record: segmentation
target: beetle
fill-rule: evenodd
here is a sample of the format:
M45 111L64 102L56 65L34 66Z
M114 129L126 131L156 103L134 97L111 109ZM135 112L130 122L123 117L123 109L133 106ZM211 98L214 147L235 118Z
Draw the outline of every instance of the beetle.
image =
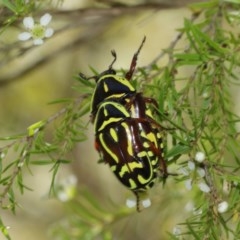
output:
M96 82L96 86L92 96L91 107L91 120L94 125L95 137L95 149L100 153L101 162L105 162L122 184L128 188L136 195L137 201L137 210L140 211L139 204L140 195L145 193L150 188L151 188L160 176L164 180L168 177L167 167L164 159L162 137L162 129L153 116L151 105L153 105L157 108L157 103L154 99L144 97L142 93L137 91L131 83L132 76L136 67L138 56L142 48L146 38L144 37L140 46L137 51L133 56L129 70L124 77L118 76L112 65L116 62L117 56L115 51L111 51L113 58L114 58L108 69L97 76L92 77Z

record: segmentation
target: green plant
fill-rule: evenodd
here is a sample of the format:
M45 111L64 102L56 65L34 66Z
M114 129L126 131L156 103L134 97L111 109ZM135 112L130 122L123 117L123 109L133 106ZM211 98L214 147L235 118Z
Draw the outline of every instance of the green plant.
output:
M158 103L158 121L162 125L165 138L165 145L166 157L169 169L174 176L169 176L164 193L161 198L165 199L164 209L167 223L176 213L169 209L166 203L169 199L184 198L185 194L189 200L189 211L175 227L173 232L169 229L163 229L169 233L169 239L239 239L240 235L239 213L240 211L239 194L240 179L239 174L240 155L238 125L240 120L235 107L236 103L231 91L235 87L239 87L239 79L238 74L240 62L239 46L240 2L236 0L229 0L221 1L214 0L201 3L193 4L189 7L193 13L191 19L185 19L175 39L148 66L142 67L134 74L134 81L137 89L141 89L147 96L154 97ZM68 164L72 161L64 156L78 143L85 140L86 123L82 122L82 117L89 112L90 97L94 88L94 83L85 80L78 76L74 87L79 93L80 97L76 99L63 99L55 102L65 103L66 107L47 119L38 122L30 126L26 132L20 135L1 138L0 181L1 186L0 201L2 208L16 212L17 200L15 196L15 184L23 195L28 188L24 182L24 174L23 169L31 169L31 165L50 165L52 173L51 193L56 194L64 188L55 185L55 178L60 166L64 164ZM104 206L84 187L74 193L65 204L68 209L67 217L53 226L50 232L53 239L114 239L114 233L112 229L115 223L125 218L130 218L135 212L125 207L111 206L111 210ZM46 136L46 132L53 122L57 124L52 136ZM10 240L6 227L0 218L2 234ZM10 25L20 16L16 14L7 19ZM5 6L12 10L11 1L5 1ZM169 58L167 64L160 63L163 57ZM152 218L158 218L158 211Z

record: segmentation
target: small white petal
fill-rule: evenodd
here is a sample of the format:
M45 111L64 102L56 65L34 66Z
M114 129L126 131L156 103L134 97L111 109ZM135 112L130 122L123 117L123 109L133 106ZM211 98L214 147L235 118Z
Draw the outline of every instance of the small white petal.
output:
M240 12L238 11L230 11L229 13L234 16L240 16Z
M187 190L191 190L192 188L192 181L193 180L189 179L185 181L185 186Z
M199 189L204 192L206 193L210 192L210 188L206 183L202 182L198 184Z
M49 24L52 18L53 17L49 14L47 13L43 15L40 19L40 24L43 26L45 26Z
M179 226L175 226L173 229L173 233L176 237L177 236L181 234L181 228Z
M205 154L202 152L197 152L195 156L195 159L196 161L201 163L202 162L205 160Z
M77 179L75 175L70 175L60 181L58 187L59 188L57 192L57 196L60 201L65 202L66 202L74 198L76 194L76 191Z
M73 174L72 174L69 176L68 177L66 180L67 183L74 186L76 185L78 180L76 176Z
M34 19L31 17L25 17L23 20L23 22L24 26L28 29L32 29L34 25Z
M188 169L184 168L180 168L179 171L179 173L185 176L189 176L189 172Z
M188 161L188 167L192 172L195 168L195 163L192 161Z
M136 200L134 199L127 199L126 202L126 204L128 208L132 208L136 206Z
M191 201L187 202L187 203L184 208L185 210L185 211L189 212L193 211L194 207L194 205L192 201Z
M233 185L236 186L238 186L239 183L237 181L233 181Z
M199 168L198 167L197 172L199 176L199 177L203 178L205 175L205 170L201 168Z
M224 201L218 204L218 211L219 213L223 213L227 211L228 207L228 203L225 201Z
M18 39L22 41L25 41L31 38L32 35L28 32L22 32L24 33L20 33L18 36Z
M202 97L206 99L207 98L209 97L209 93L208 92L204 92L202 95Z
M146 199L142 201L142 204L144 208L147 208L151 206L151 200L150 199Z
M18 168L22 168L24 166L24 162L19 162L21 163L18 163L17 167L18 165Z
M64 191L59 191L57 194L58 199L63 202L67 202L69 199L67 195Z
M43 44L43 40L41 39L34 39L33 41L34 45L42 45Z
M45 31L45 37L48 38L52 36L54 32L55 31L51 28L47 28Z

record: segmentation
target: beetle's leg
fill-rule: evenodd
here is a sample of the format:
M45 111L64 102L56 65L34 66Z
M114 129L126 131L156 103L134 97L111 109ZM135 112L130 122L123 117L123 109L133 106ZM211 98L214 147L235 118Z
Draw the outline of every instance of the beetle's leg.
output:
M146 39L146 37L145 35L140 46L137 51L134 55L132 59L132 60L129 71L126 73L125 77L128 81L129 80L131 79L137 63L137 58L141 50Z
M152 104L153 104L156 109L158 109L159 106L158 105L157 101L153 98L148 97L144 97L144 99L145 103Z
M133 191L135 192L134 193L136 197L136 209L139 213L141 211L140 208L140 198L138 192Z

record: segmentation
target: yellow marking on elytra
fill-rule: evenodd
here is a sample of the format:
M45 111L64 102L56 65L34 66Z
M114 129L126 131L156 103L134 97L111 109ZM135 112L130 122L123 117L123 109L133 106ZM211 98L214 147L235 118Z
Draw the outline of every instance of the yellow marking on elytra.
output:
M151 145L147 142L144 142L143 145L145 148L149 148L150 146Z
M153 119L152 111L149 109L146 110L146 115L152 118Z
M119 94L115 93L114 94L107 97L104 99L106 100L110 98L110 99L113 98L114 95L114 98L119 99L125 95L125 93L117 93Z
M119 159L118 158L111 150L112 149L109 149L107 145L105 143L103 138L103 134L99 134L99 138L102 145L106 151L112 158L116 163L119 163Z
M147 134L147 138L156 145L154 146L157 146L157 141L154 133L151 132Z
M154 155L152 151L148 151L147 154L149 157L155 156Z
M142 184L145 184L149 182L149 179L146 179L141 176L141 175L137 175L139 176L137 177L139 182Z
M158 164L158 158L156 157L157 158L153 158L151 161L152 166L156 166L154 165Z
M137 186L135 182L135 181L130 178L129 179L130 189L135 189Z
M127 164L123 165L119 173L119 176L122 178L126 172L129 172L127 165L125 165Z
M131 91L135 91L135 89L129 81L125 78L118 76L116 75L108 74L103 76L98 80L98 84L101 81L105 82L103 83L107 85L104 80L108 79L109 78L113 78L110 80L118 82L122 85L124 85ZM107 92L109 90L108 86L107 88ZM104 85L104 89L105 91L105 87Z
M106 118L109 116L109 113L106 106L111 105L122 113L124 117L129 117L130 115L126 109L125 107L120 104L113 102L106 102L102 104L101 105L99 110L100 112L103 108L103 113ZM100 127L96 130L99 132L103 130L104 130L104 128L110 124L115 123L116 123L122 120L122 117L109 117L109 119L104 120L102 123L101 127ZM97 113L96 119L98 119L98 115Z
M107 92L109 91L108 84L107 86L106 82L103 83L104 91Z
M154 153L151 151L145 152L147 151L141 151L143 152L139 152L137 155L137 157L141 158L143 157L147 157L148 161L152 162L151 163L151 165L156 165L158 162L158 158L156 157L152 159L150 158L154 157Z
M99 133L101 130L105 130L103 129L108 125L112 123L116 123L122 120L122 118L110 118L110 119L103 121L102 125L101 126L98 130Z
M142 175L138 174L138 178L137 176L139 182L142 184L144 184L149 183L153 175L153 168L151 167L150 166L149 171L150 171L149 176L147 179L145 177L144 179ZM148 159L149 161L151 160L149 159Z
M157 138L161 139L162 138L162 134L158 132L157 133Z
M144 151L140 152L137 154L137 157L145 157L146 156L146 152Z
M141 131L140 135L145 138L147 138L147 136L144 131Z
M133 156L133 147L132 149L131 139L126 139L128 140L127 143L128 147L127 145L127 151L129 155Z
M147 140L152 142L152 144L153 142L155 146L158 146L158 141L156 137L155 133L151 132L147 134L143 131L141 132L141 136L147 139ZM148 142L144 142L143 144L144 148L146 145L146 148L150 146Z
M110 128L110 133L115 142L118 142L119 138L118 140L118 136L114 128Z
M115 165L113 165L109 168L114 172L115 172L117 168L117 166Z
M142 163L138 162L132 162L128 163L128 164L130 168L130 169L141 168L142 168Z
M128 126L124 121L121 125L124 127L127 133L127 136L129 136L127 139L127 151L130 156L133 156L132 140L132 138L130 138L131 134L131 133Z
M115 76L115 80L119 82L123 85L127 86L128 87L130 91L135 91L135 89L129 81L130 80L128 80L125 78L119 76Z
M143 167L142 163L138 162L131 162L129 163L128 163L122 166L121 171L120 169L119 176L122 177L123 177L126 172L129 173L129 172L133 172L135 168L141 168Z
M108 116L108 112L106 108L104 108L104 116L107 117Z

